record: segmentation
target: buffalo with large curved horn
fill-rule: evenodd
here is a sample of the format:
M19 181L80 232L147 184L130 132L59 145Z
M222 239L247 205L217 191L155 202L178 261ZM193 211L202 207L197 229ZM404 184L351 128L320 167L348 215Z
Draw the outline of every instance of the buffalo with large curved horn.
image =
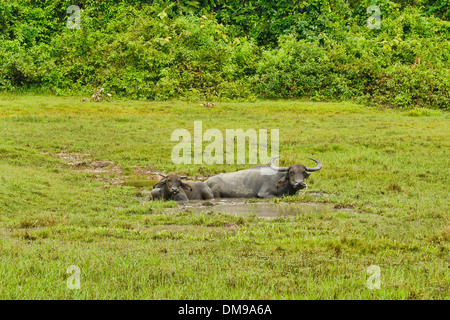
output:
M322 163L314 158L309 158L316 163L316 167L309 167L299 164L294 164L287 167L278 167L273 162L280 157L275 157L270 159L269 164L264 166L256 166L249 169L229 173L225 173L211 177L205 183L210 187L213 192L215 197L232 198L248 198L257 197L261 198L274 197L285 195L294 195L298 190L306 188L306 184L305 180L309 177L311 173L322 169ZM266 174L269 170L273 170L273 174Z

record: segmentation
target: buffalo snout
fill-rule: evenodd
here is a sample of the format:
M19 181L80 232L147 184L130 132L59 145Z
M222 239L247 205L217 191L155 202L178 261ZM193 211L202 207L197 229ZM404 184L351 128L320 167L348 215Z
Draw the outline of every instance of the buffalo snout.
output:
M301 181L297 181L294 183L294 187L296 188L300 188L301 189L306 188L306 184L303 180Z

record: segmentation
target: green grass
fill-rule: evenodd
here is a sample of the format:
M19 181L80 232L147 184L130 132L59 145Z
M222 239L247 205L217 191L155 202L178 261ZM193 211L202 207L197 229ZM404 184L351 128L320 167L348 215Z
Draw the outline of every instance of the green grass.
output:
M80 102L80 98L1 94L0 103L0 298L5 299L450 299L449 152L449 114L434 110L380 110L347 103L320 103L296 101L264 101L249 103L219 103L213 108L202 107L197 103L120 101L96 103ZM328 197L313 197L310 193L279 199L286 202L330 202L340 209L320 214L306 214L268 220L253 216L239 217L226 214L190 213L167 214L163 208L176 206L173 202L141 201L142 188L110 182L127 175L134 176L136 168L200 176L246 168L252 165L173 165L170 152L177 143L170 141L172 130L185 127L193 134L193 127L196 120L203 120L203 132L210 128L224 129L280 129L281 165L296 163L311 165L308 156L322 160L324 168L310 177L307 191L328 193ZM99 174L84 169L83 164L98 160L114 161L119 171L106 171ZM72 264L81 268L81 290L71 290L66 287L67 269ZM365 272L370 265L379 265L381 272L381 290L368 290L366 283L370 275ZM81 166L71 165L62 156L69 155L81 161Z

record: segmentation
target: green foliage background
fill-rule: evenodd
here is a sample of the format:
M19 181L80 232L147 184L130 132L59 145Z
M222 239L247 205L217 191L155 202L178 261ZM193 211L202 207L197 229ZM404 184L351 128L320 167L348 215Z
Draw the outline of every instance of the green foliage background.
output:
M91 94L94 89L102 87L113 94L138 99L163 100L173 98L191 100L207 99L224 100L230 99L247 100L258 98L309 98L315 100L348 100L391 107L422 107L448 109L450 105L450 44L449 0L346 1L342 0L260 0L136 1L54 0L50 1L0 0L0 90L9 91L39 90L59 94ZM81 29L67 29L67 20L71 14L66 11L69 5L78 5L81 9ZM381 29L369 29L367 8L373 4L379 5L381 12Z

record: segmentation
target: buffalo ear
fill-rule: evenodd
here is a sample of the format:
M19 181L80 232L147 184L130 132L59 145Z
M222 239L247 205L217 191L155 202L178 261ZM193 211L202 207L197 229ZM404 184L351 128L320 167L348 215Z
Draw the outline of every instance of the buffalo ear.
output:
M277 183L276 186L277 188L286 183L287 182L287 178L285 177L281 178Z
M167 180L163 180L157 183L153 186L153 189L157 188L161 188L165 185L166 181Z
M181 182L181 187L185 190L192 191L192 189L188 184Z

